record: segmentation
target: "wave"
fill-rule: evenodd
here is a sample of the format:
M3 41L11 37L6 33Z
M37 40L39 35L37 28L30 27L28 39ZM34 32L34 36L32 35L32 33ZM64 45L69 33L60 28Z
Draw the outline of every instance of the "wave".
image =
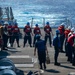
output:
M36 1L32 0L17 0L19 1L15 0L0 0L0 7L5 7L9 6L10 7L11 6L13 10L13 13L16 20L17 18L17 20L19 27L23 27L27 22L31 22L33 17L34 21L33 24L34 26L37 22L41 27L43 23L43 19L45 18L45 22L49 21L51 25L51 26L60 25L60 23L65 22L67 17L68 18L73 22L74 25L75 21L74 23L75 17L74 18L75 12L74 14L75 6L74 8L75 4L75 1L73 0L68 0L70 1L66 0L67 1L59 0L34 0Z

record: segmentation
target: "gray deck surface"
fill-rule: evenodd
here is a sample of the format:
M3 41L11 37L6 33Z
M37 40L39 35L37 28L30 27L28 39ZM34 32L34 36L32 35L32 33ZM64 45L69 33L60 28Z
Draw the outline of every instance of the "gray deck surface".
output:
M14 48L16 49L10 49L7 51L0 52L0 57L4 57L4 56L12 60L17 68L23 71L24 73L24 75L26 75L27 72L31 70L35 72L35 71L39 71L38 61L37 58L37 54L36 56L32 55L34 54L34 47L30 48L32 47L29 47L28 42L25 47L24 49L23 46L23 39L20 39L20 48L17 48L17 46L15 42L14 44ZM60 53L59 56L58 60L61 64L61 66L55 66L54 63L54 48L52 48L54 47L50 48L48 43L47 42L47 46L50 58L51 62L50 64L47 64L47 67L46 72L45 70L43 75L67 75L71 72L75 72L75 66L71 66L73 65L71 63L67 62L67 56L66 58L65 53ZM42 33L43 34L42 37L44 37L43 31Z

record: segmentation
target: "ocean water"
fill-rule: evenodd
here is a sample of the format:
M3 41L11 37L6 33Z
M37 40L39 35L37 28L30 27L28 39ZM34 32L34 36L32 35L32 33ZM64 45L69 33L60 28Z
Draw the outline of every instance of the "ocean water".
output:
M24 27L28 21L29 22L31 23L32 21L32 17L33 19L33 25L34 27L36 23L41 27L48 21L49 21L51 26L54 27L56 27L62 23L65 23L66 25L70 25L74 26L75 22L75 0L0 0L0 7L12 7L14 16L18 23L19 27Z

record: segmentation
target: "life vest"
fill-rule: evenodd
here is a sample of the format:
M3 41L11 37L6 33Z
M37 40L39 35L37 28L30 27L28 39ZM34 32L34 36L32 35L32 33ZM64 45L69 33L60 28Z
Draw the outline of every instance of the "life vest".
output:
M41 34L40 29L39 27L35 27L34 30L34 34Z
M13 32L19 32L19 28L17 26L13 26Z
M68 39L67 41L72 47L74 43L75 34L73 35L71 35Z
M68 29L66 29L64 33L65 33L65 38L68 38L68 34L72 31Z
M59 30L61 35L65 33L64 32L65 30L63 26L59 26L58 29Z
M7 30L9 31L7 32L12 32L12 26L10 26L12 25L8 26Z
M25 26L25 28L24 32L29 33L27 32L31 32L31 30L30 26Z
M46 33L50 33L51 31L51 27L50 26L46 26L45 25L44 30Z

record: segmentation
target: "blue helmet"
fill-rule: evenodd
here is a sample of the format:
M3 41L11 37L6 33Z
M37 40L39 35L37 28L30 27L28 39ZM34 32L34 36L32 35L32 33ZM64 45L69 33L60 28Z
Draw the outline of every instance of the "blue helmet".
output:
M27 25L30 25L29 21L28 23L27 21Z
M16 22L15 25L18 25Z
M38 24L34 25L37 26L38 26Z
M10 22L9 25L12 25Z
M56 34L60 34L60 31L58 30L56 30Z
M49 25L49 22L46 22L47 25Z

